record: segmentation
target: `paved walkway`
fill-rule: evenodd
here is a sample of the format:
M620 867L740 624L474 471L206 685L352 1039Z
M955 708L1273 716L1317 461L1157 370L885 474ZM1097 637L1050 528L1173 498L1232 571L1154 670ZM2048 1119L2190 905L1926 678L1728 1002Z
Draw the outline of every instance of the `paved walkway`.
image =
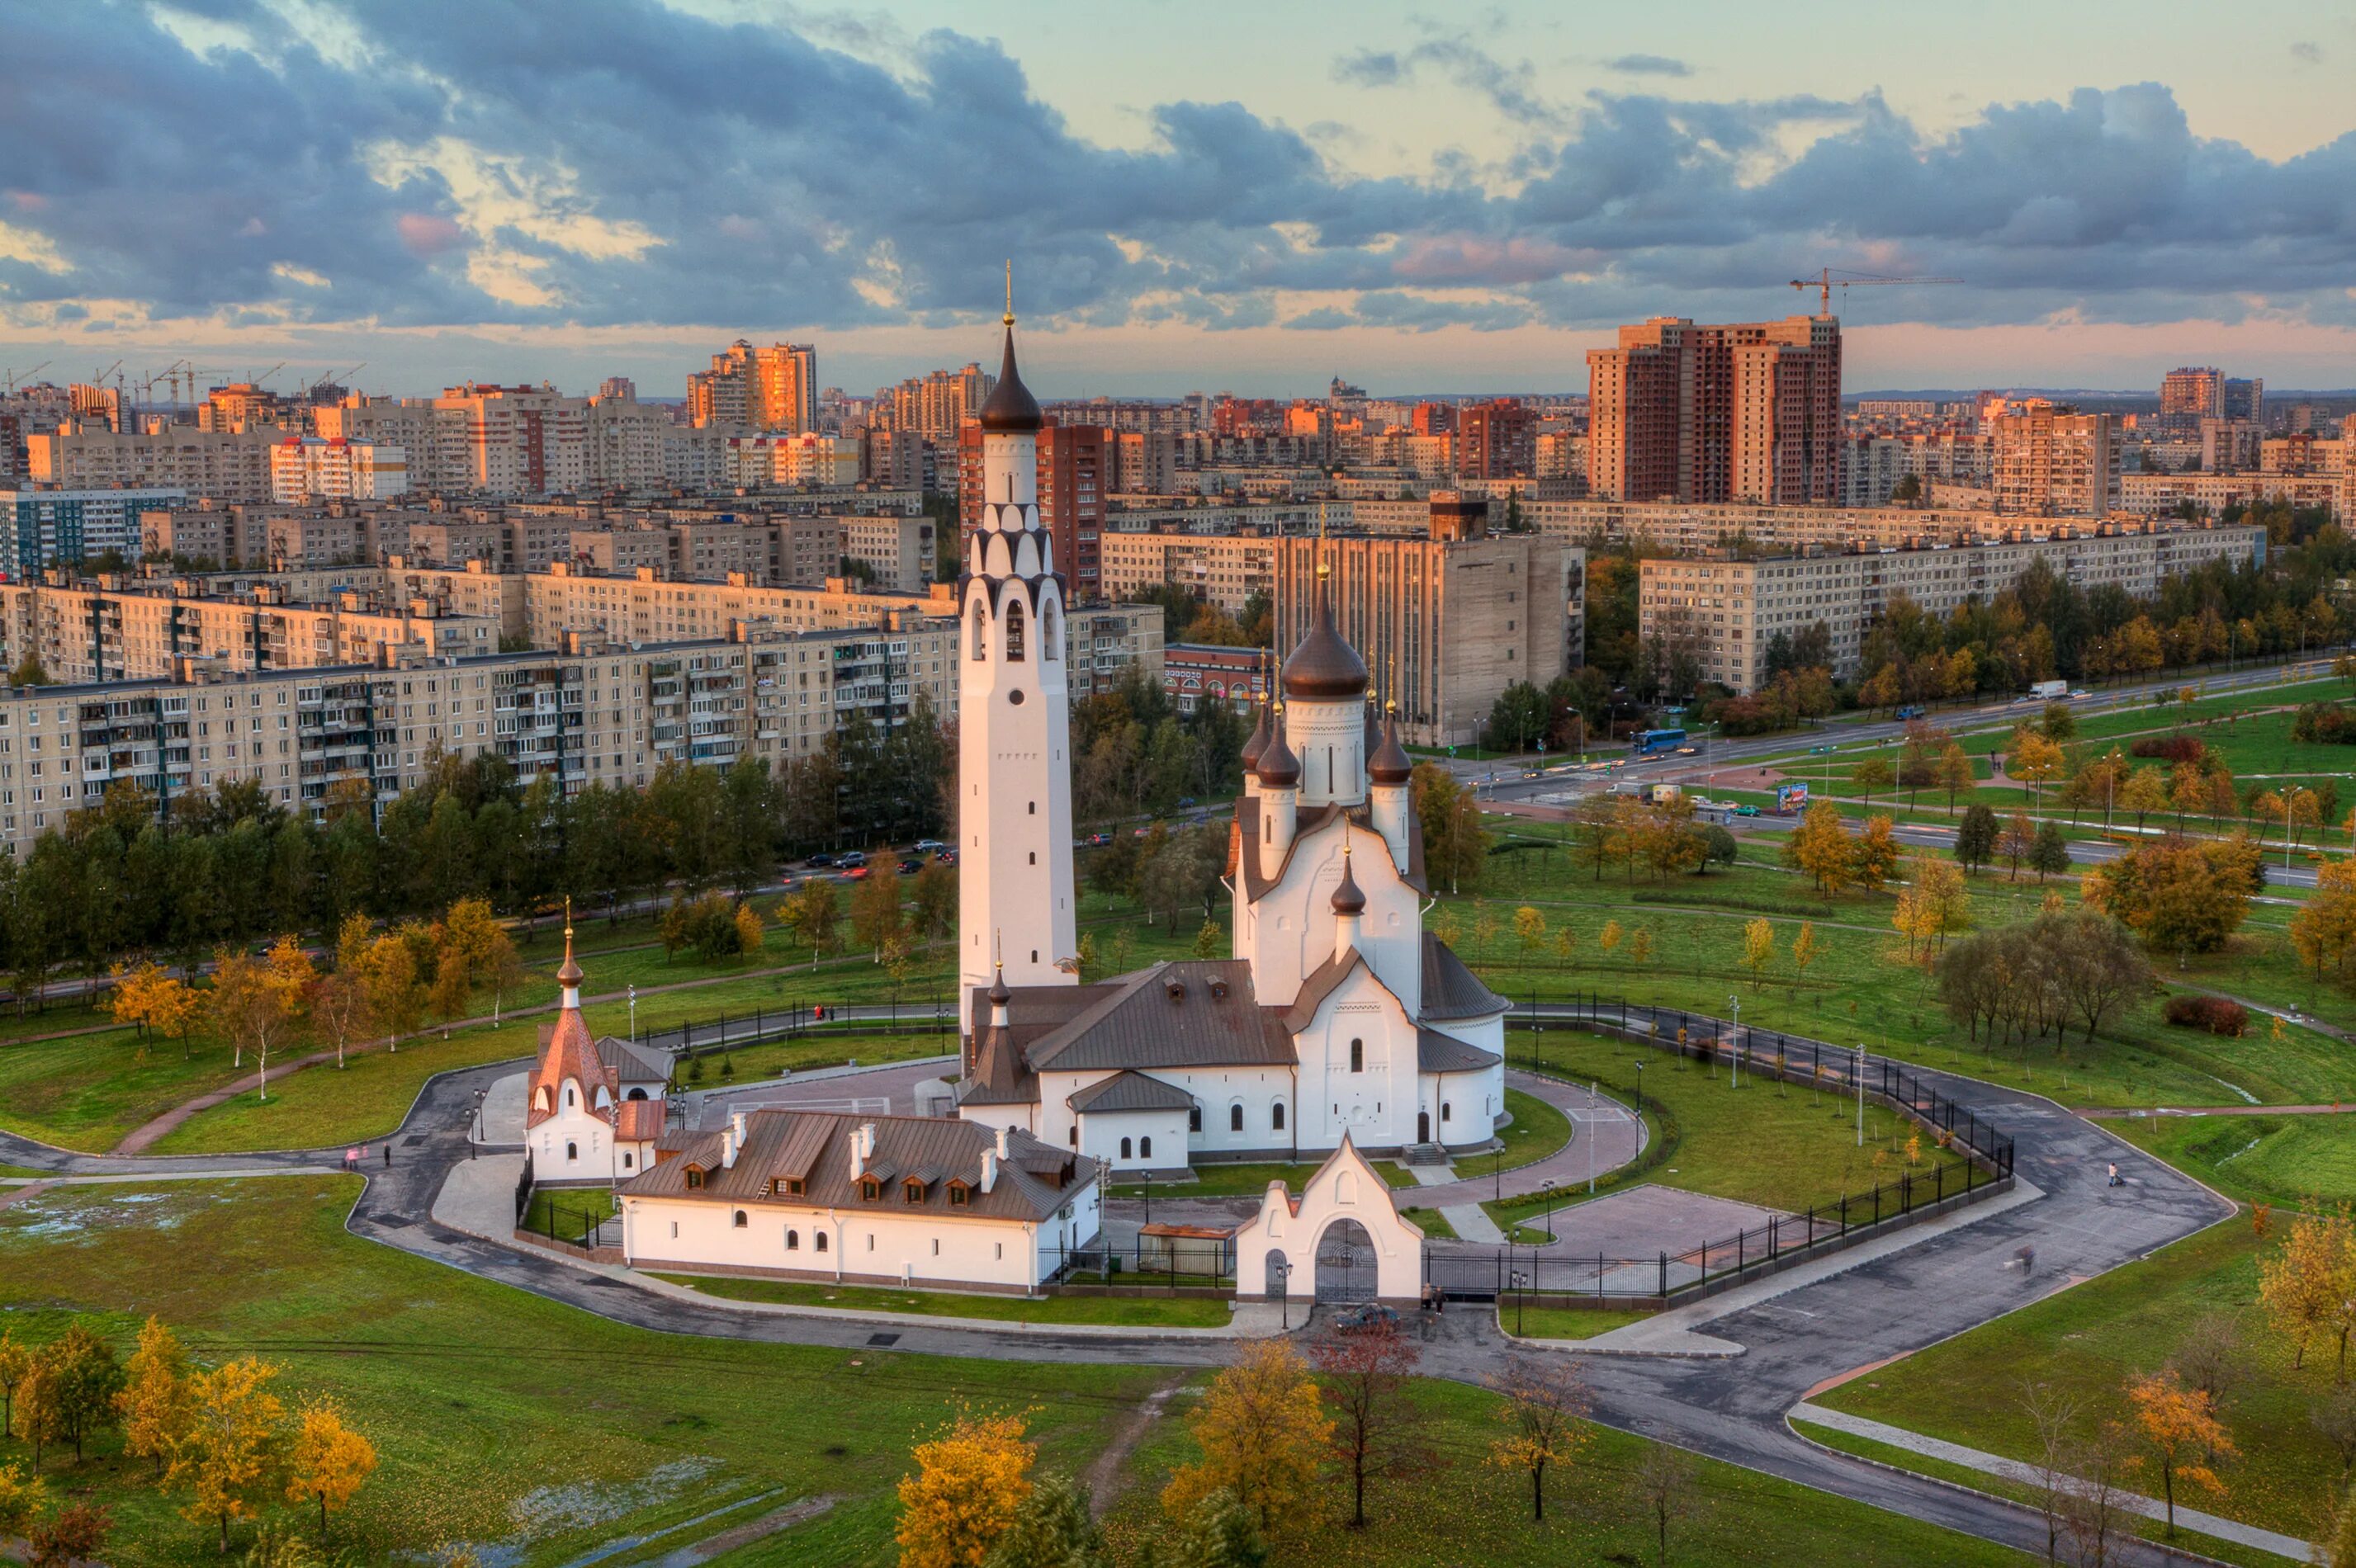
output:
M1804 1402L1793 1407L1791 1417L2041 1490L2046 1483L2037 1467ZM2312 1547L2305 1541L2179 1505L2174 1509L2178 1527L2303 1563L2310 1559ZM2149 1519L2164 1520L2168 1511L2163 1500L2125 1492L2114 1499L2121 1509Z
M1505 1075L1509 1087L1533 1095L1564 1112L1573 1122L1573 1136L1568 1144L1547 1157L1502 1173L1505 1196L1525 1196L1538 1191L1547 1179L1566 1189L1585 1185L1591 1164L1599 1178L1635 1160L1650 1136L1641 1120L1622 1104L1601 1093L1590 1097L1589 1087L1510 1068ZM1445 1211L1452 1206L1476 1205L1497 1195L1498 1181L1482 1170L1484 1156L1461 1156L1454 1179L1444 1184L1419 1185L1413 1195L1416 1205Z
M1505 1234L1477 1202L1462 1202L1439 1208L1437 1211L1449 1221L1451 1227L1462 1241L1494 1246L1505 1244Z

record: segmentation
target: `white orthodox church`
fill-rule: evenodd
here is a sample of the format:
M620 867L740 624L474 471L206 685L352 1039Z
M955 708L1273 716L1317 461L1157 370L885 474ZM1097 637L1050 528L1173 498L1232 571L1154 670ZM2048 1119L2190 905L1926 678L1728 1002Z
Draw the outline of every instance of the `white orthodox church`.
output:
M1503 1113L1504 1001L1422 926L1429 901L1421 836L1395 718L1375 719L1366 665L1338 634L1323 599L1324 566L1309 632L1283 662L1274 711L1265 709L1244 753L1245 784L1231 835L1232 958L1173 962L1089 985L1077 977L1069 740L1061 580L1036 501L1035 440L1042 411L1018 377L1009 313L1000 381L980 411L986 505L967 546L960 592L960 981L967 1036L958 1114L1128 1170L1178 1171L1204 1159L1299 1159L1352 1146L1376 1155L1426 1144L1461 1151L1486 1147Z

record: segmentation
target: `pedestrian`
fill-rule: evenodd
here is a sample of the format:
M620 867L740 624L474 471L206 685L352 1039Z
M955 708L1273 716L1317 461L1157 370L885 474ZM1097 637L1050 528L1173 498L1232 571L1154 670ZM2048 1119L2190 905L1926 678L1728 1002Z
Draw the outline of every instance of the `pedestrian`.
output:
M391 1147L390 1141L383 1147L383 1163L385 1168L389 1169L391 1166L392 1162Z
M2122 1185L2117 1165L2115 1160L2108 1163L2107 1173L2107 1187L2115 1188Z
M2017 1251L2016 1257L2025 1280L2033 1275L2035 1253L2033 1245L2024 1244Z

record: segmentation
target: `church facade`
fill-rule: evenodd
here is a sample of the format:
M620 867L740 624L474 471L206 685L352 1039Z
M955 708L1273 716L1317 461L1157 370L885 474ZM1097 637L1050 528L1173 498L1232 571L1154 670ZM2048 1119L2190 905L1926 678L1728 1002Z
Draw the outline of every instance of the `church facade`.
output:
M1502 1117L1505 1002L1422 925L1431 897L1396 716L1375 714L1367 667L1333 627L1322 564L1308 633L1289 655L1244 755L1245 783L1230 834L1231 958L1162 963L1126 976L1084 985L1078 973L1061 581L1035 499L1035 439L1042 414L1017 373L1009 314L1001 380L981 412L986 505L966 548L960 588L960 985L966 1038L958 1115L1103 1162L1117 1172L1183 1170L1202 1160L1314 1158L1348 1144L1375 1155L1430 1145L1461 1152L1487 1147Z

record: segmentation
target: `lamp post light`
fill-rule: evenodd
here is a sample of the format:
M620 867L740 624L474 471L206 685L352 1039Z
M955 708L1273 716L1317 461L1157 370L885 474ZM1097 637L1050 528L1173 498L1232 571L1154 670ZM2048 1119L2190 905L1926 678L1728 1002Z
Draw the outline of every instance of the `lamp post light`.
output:
M1289 1277L1293 1266L1287 1261L1279 1261L1271 1266L1277 1277L1280 1304L1280 1327L1289 1331Z
M1143 1225L1151 1226L1151 1175L1149 1168L1140 1171L1143 1192Z
M1731 1068L1730 1087L1740 1088L1740 1004L1738 996L1730 994L1730 1004L1732 1014L1730 1054Z
M1552 1178L1541 1181L1541 1190L1546 1201L1546 1214L1545 1233L1548 1243L1553 1241L1551 1227L1551 1215L1557 1182ZM1534 1270L1536 1262L1535 1256L1532 1263Z
M1597 1085L1591 1080L1589 1094L1589 1107L1590 1114L1588 1125L1589 1161L1590 1169L1588 1186L1590 1198L1594 1195L1596 1184L1596 1157L1594 1128L1599 1125L1593 1115L1597 1102Z
M629 1039L634 1045L637 1042L635 1021L636 987L633 983L628 988L629 1030Z
M1525 1321L1524 1311L1526 1303L1526 1288L1530 1282L1530 1275L1521 1271L1511 1271L1510 1279L1515 1294L1516 1310L1516 1325L1515 1332L1517 1338L1523 1336Z
M1857 1147L1861 1148L1863 1141L1864 1119L1865 1044L1861 1041L1858 1044L1855 1073L1857 1095Z
M482 1109L487 1092L483 1087L474 1090L474 1113L469 1126L469 1160L475 1159L477 1148L483 1137Z
M1503 1142L1501 1138L1495 1138L1493 1132L1493 1196L1495 1200L1502 1201L1501 1178Z

